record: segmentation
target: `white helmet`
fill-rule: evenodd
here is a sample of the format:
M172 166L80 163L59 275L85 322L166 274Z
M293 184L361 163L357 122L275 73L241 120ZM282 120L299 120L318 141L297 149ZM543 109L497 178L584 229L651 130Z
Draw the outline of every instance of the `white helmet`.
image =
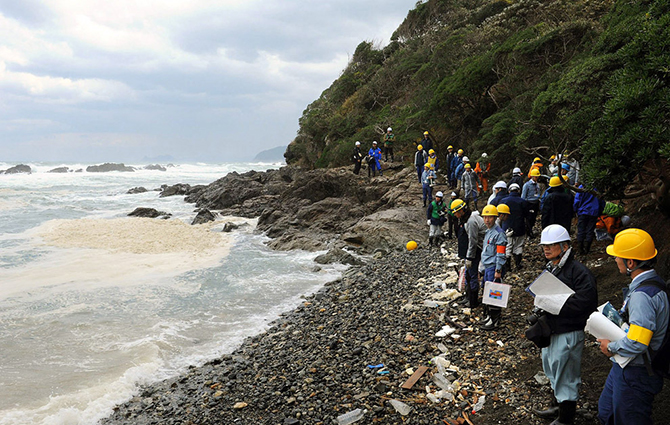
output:
M439 191L436 193L436 197L443 198L444 194L443 196L443 192Z
M507 188L507 184L503 181L499 181L492 187L495 189L505 189Z
M486 158L487 157L487 153L482 153L482 158Z
M392 130L391 126L390 128L389 126L387 129L388 132L391 132Z
M516 183L514 183L509 186L509 191L516 191L520 190L520 186Z
M450 196L453 197L457 197L458 195L454 192L452 192Z
M469 158L467 156L463 156L462 161L463 162L469 162Z
M513 170L513 174L521 174L521 169L517 167L516 166Z
M549 245L561 242L570 242L570 236L567 230L562 226L557 224L553 224L544 228L541 235L540 245Z
M355 144L356 146L360 146L361 145L360 141L356 141Z
M375 145L377 144L377 141L373 141L372 144Z

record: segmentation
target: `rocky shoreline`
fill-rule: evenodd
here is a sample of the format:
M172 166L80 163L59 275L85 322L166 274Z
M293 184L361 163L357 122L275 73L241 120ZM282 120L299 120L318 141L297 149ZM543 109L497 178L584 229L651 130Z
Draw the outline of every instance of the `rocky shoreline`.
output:
M543 424L548 422L532 416L531 408L549 404L553 393L541 373L540 351L524 338L525 318L532 308L532 299L523 289L538 275L545 263L533 240L526 243L526 269L508 275L506 281L513 285L509 308L504 311L502 327L489 333L479 329L482 308L471 311L453 301L456 276L453 265L456 241L447 241L442 249L426 249L425 211L419 204L420 189L412 169L399 169L371 180L344 169L301 171L286 167L266 172L233 173L208 186L189 188L185 198L202 210L212 209L223 215L259 216L259 229L274 238L269 245L276 249L330 249L328 261L344 262L349 257L338 255L343 247L368 255L368 263L351 266L341 279L332 282L272 323L267 331L249 338L235 351L179 376L144 388L137 396L119 407L102 424L335 424L338 416L359 408L368 411L358 423L413 424ZM581 395L576 424L596 424L597 401L610 366L594 344L588 343L584 351ZM624 283L600 243L587 263L598 279L599 299L617 302L616 295ZM655 423L667 423L668 387L656 400ZM439 362L454 391L454 401L435 383ZM412 409L405 417L391 405L391 400L400 400ZM426 370L410 389L403 389L412 373ZM419 248L411 253L403 249L406 240L419 240ZM473 407L484 398L483 407L473 414ZM449 325L445 337L435 335Z

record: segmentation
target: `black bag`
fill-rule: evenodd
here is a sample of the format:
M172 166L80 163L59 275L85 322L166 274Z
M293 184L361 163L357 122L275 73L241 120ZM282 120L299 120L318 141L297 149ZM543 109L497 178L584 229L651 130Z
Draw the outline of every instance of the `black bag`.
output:
M551 330L547 321L546 315L541 315L533 325L525 331L525 335L527 339L533 342L537 347L541 348L548 347L550 344Z

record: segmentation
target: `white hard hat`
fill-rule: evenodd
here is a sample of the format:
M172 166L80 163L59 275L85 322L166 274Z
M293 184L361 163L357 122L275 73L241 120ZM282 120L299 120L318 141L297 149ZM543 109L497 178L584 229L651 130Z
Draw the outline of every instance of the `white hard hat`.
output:
M487 157L487 153L482 153L482 158L486 158Z
M454 192L452 192L450 196L453 197L457 197L457 194Z
M521 173L521 169L517 167L516 166L513 170L513 174L519 174Z
M372 144L377 144L377 141L373 141Z
M444 192L439 191L436 193L436 197L438 197L442 198L444 196L443 193Z
M360 146L361 145L360 141L356 141L355 144L356 146Z
M467 156L463 156L462 161L465 162L469 162L469 158Z
M518 190L516 191L520 190L520 186L516 183L514 183L509 186L509 190L511 191Z
M388 126L387 131L392 131L392 129L393 128L389 127Z
M506 183L503 181L499 181L492 187L495 189L506 189L507 187Z
M540 245L549 245L561 242L570 242L570 236L567 230L562 226L557 224L553 224L544 228L541 234Z

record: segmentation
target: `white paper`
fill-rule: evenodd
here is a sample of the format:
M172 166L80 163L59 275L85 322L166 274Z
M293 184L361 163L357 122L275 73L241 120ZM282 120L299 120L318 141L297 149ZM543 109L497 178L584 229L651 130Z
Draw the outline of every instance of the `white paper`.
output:
M511 286L506 284L499 283L493 282L485 282L483 298L482 299L482 303L489 305L505 308L507 307L509 296L511 290Z
M551 314L558 315L567 300L574 292L573 290L548 271L544 271L526 290L535 297L534 305L539 308L543 309Z
M596 311L591 314L586 324L585 331L596 337L598 339L606 339L612 341L616 341L622 338L626 337L626 332L611 321L600 312ZM625 357L618 355L614 355L613 357L618 364L623 368L629 363L632 357Z

